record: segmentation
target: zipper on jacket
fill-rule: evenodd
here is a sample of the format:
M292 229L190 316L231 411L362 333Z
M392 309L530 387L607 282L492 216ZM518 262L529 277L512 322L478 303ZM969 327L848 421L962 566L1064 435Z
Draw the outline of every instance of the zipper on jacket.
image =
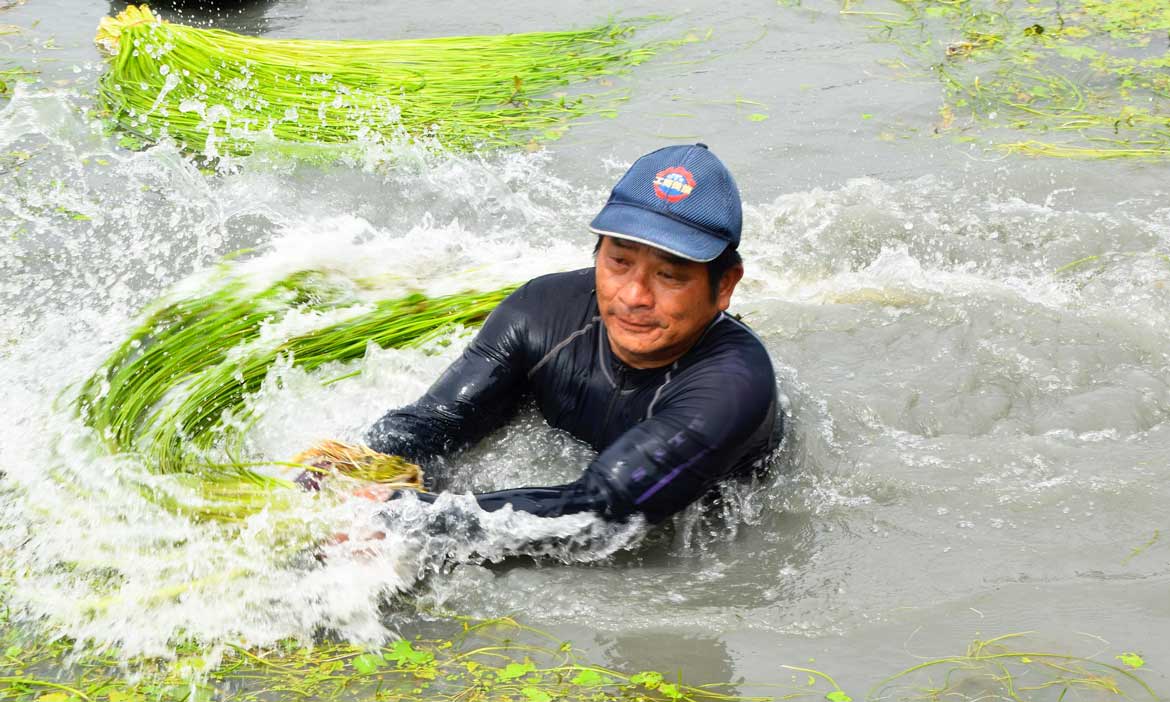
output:
M608 405L602 428L601 437L603 441L608 434L608 429L617 401L623 390L627 375L624 367L620 366L615 369L615 388Z

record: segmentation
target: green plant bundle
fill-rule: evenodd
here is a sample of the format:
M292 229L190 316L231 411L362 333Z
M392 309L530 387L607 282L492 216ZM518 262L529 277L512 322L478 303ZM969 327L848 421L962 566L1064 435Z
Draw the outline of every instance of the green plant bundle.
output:
M616 72L647 60L654 48L628 44L634 25L613 23L572 31L380 41L264 39L158 21L146 8L131 7L116 18L104 18L97 41L115 54L99 85L101 105L120 131L150 143L169 136L190 152L248 154L260 141L295 152L298 145L347 143L377 135L435 136L447 147L463 149L520 145L535 139L556 139L574 118L594 114L610 114L620 95L569 96L555 88Z
M136 453L153 473L174 476L173 485L196 491L203 499L198 506L186 506L156 489L149 493L168 507L213 519L235 519L271 503L273 488L289 486L287 482L253 471L253 465L237 458L245 429L252 420L246 399L260 388L279 359L306 371L362 358L371 343L384 348L412 347L461 325L478 325L511 289L484 293L472 292L433 298L418 294L364 303L353 286L322 271L301 271L254 293L225 266L221 271L221 285L207 294L161 303L82 387L76 401L79 414L110 453ZM262 339L264 325L276 324L288 314L317 313L351 309L353 314L326 326L276 341Z
M896 0L904 14L864 10L858 0L843 0L843 13L875 17L883 29L881 36L902 46L915 69L938 76L946 96L935 131L956 136L963 141L986 141L1006 151L1042 156L1099 159L1113 158L1170 159L1170 55L1164 51L1170 26L1170 6L1163 0L1068 0L1051 4L1024 0Z

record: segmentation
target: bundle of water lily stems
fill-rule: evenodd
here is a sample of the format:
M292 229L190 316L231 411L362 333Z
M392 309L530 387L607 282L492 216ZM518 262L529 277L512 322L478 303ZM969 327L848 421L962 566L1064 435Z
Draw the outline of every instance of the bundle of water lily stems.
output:
M654 49L628 45L633 26L612 23L571 31L379 41L337 41L266 39L160 21L145 5L103 19L95 41L114 58L100 84L100 102L120 131L150 143L169 136L186 149L210 155L251 153L261 143L295 153L312 145L345 143L377 136L435 136L448 147L465 149L524 144L533 139L557 138L572 117L610 112L619 97L549 94L554 88L621 70L647 59Z
M418 294L369 302L370 290L358 290L356 282L321 271L301 271L257 291L225 265L219 272L219 285L207 294L162 302L82 387L77 399L78 413L110 453L136 454L151 473L168 476L169 491L154 483L143 487L143 493L172 510L205 519L235 520L271 505L292 483L257 469L274 461L246 461L239 458L247 429L254 420L247 400L260 389L277 361L308 371L364 357L368 343L389 349L414 346L456 327L479 324L511 289L428 298ZM305 469L411 488L420 487L419 468L401 459L337 442L324 442L293 459ZM352 314L320 328L272 341L260 332L291 314L348 311ZM192 492L194 499L179 497Z

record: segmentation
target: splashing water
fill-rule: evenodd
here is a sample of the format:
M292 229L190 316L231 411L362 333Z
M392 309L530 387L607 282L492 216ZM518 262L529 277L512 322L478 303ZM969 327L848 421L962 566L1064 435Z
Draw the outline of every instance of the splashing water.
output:
M13 554L13 569L20 574L10 605L29 619L47 619L73 638L119 647L127 654L167 655L178 639L264 643L287 637L309 639L321 629L357 642L382 640L390 634L379 611L384 598L408 591L423 576L450 562L496 560L515 553L583 560L601 558L636 539L637 524L615 530L586 515L548 521L506 511L488 515L468 506L467 498L445 497L432 507L406 499L385 507L358 498L330 502L297 495L290 510L257 513L236 526L191 521L160 508L130 486L136 483L167 489L135 455L101 455L85 427L66 410L84 373L126 327L128 302L143 298L114 283L88 311L89 334L77 339L78 325L64 305L77 299L76 288L31 305L15 349L6 356L7 384L28 394L12 398L15 421L6 427L4 518L3 548ZM474 236L456 222L436 226L425 219L402 234L384 231L357 216L334 216L278 230L263 252L239 263L236 273L256 290L304 267L337 271L406 293L417 289L433 296L466 288L469 268L478 285L499 285L516 278L518 250L502 236L465 247ZM361 381L322 387L321 381L337 373L330 367L311 374L279 364L266 388L251 400L260 421L249 436L249 448L285 461L313 436L353 437L390 405L410 400L451 359L468 336L459 331L454 338L418 351L375 351L360 363ZM201 210L203 230L222 230L224 219L271 215L263 200L226 214L217 193L202 203L182 202L177 210ZM581 263L579 250L556 244L546 247L527 276ZM150 223L159 221L130 203L106 213L110 220L130 216L139 249L149 249ZM322 325L328 318L293 315L263 329L262 336L278 340ZM390 518L396 525L381 539L361 539L326 547L315 557L304 544L325 541L334 533L368 533ZM190 167L162 148L129 158L151 162L145 180L167 167L184 174ZM46 374L42 354L53 347L69 348L68 359ZM191 294L210 284L206 273L182 281L173 294ZM176 273L159 266L141 287L156 290ZM57 228L53 219L26 217L24 225L38 232ZM81 182L89 199L102 200L104 181ZM79 234L98 243L108 231L95 224ZM460 537L435 524L476 524ZM444 167L476 170L475 162L454 160ZM158 229L160 240L179 221L173 218ZM7 291L14 297L26 295L28 287L13 285ZM9 110L48 109L16 101ZM36 121L6 122L11 133ZM16 440L35 426L36 441ZM226 248L212 236L209 253ZM87 278L99 286L110 277ZM84 243L70 245L81 257ZM20 269L27 279L38 272Z

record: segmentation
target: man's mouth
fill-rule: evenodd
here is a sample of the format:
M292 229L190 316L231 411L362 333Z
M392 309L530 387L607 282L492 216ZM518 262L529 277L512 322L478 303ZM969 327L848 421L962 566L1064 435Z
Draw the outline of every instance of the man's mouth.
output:
M615 315L614 318L620 326L627 330L634 332L645 332L661 327L656 321L643 321L626 319Z

